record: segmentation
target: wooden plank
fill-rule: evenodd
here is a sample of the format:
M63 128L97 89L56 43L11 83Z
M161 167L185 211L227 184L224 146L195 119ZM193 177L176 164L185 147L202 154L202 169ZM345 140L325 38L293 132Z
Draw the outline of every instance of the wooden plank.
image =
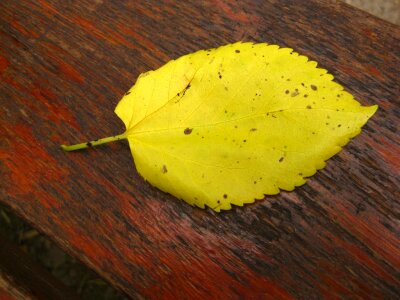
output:
M0 199L63 247L134 298L206 298L240 298L246 296L278 299L297 298L395 298L399 293L399 168L399 103L400 29L395 26L337 1L221 1L66 1L56 0L24 1L2 0L0 4L0 122L2 137L0 145L1 171ZM157 68L169 60L198 49L213 47L238 40L275 43L292 48L318 62L336 76L336 80L364 104L377 104L381 107L359 136L302 187L291 193L283 193L252 205L221 214L195 209L148 185L135 171L128 146L123 142L79 153L62 153L58 144L107 136L123 132L123 124L112 111L122 95L142 72Z
M0 299L61 299L79 299L79 297L62 283L56 279L46 270L35 262L15 245L9 242L5 237L0 234Z

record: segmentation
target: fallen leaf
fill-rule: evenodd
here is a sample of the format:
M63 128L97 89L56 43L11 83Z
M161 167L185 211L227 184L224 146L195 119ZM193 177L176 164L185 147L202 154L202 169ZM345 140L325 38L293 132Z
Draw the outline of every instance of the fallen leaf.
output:
M325 161L340 151L342 147L360 132L362 127L377 110L377 106L363 107L340 85L332 80L333 76L323 69L317 67L317 63L289 49L267 44L236 43L213 49L199 51L169 62L157 70L142 74L116 107L115 112L126 125L126 133L117 136L72 146L62 146L66 150L74 150L124 138L128 139L137 170L147 181L161 190L200 208L209 207L216 211L231 209L232 204L240 206L277 193L281 190L291 191L306 182L306 178L325 166Z

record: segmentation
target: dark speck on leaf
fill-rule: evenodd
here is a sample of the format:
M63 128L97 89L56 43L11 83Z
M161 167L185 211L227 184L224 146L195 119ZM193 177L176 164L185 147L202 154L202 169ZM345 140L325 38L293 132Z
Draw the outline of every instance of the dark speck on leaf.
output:
M306 94L304 94L304 97L307 98L309 96Z
M244 141L243 139L243 142L247 142L246 138Z
M250 131L253 132L257 130L256 128L251 128Z
M295 91L291 93L291 97L295 97L295 96L299 95L299 92L297 91Z
M315 91L317 90L317 86L313 85L310 85L311 89Z
M92 147L93 146L91 142L87 142L89 143L86 143L87 147Z
M343 125L339 124L338 123L337 127L341 127Z
M298 173L299 176L302 176L304 174L302 173Z
M254 181L254 184L257 184L257 181Z
M163 165L162 169L162 173L164 173L164 174L168 172L166 165Z
M227 194L224 194L223 197L225 199L228 197Z
M235 51L236 53L240 53L240 50L236 49Z
M309 105L305 108L310 109L311 109L313 108Z
M187 128L184 130L184 134L187 135L191 134L193 129L191 128Z
M284 157L281 157L279 160L279 162L282 162L284 159Z
M286 89L285 94L289 94L289 90L287 90Z

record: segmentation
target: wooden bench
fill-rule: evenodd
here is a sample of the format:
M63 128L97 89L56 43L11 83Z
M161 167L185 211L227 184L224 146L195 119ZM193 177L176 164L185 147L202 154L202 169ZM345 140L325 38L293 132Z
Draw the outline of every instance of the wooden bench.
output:
M399 193L399 101L400 31L398 27L337 1L227 1L112 1L2 0L0 4L0 155L1 161L0 200L67 251L133 298L223 299L248 297L282 299L295 298L397 298L400 292ZM304 186L290 193L285 192L252 205L219 214L194 208L150 186L136 172L127 143L122 142L74 153L60 151L60 144L123 133L125 127L112 110L141 72L157 68L169 60L199 49L214 47L239 40L274 43L291 48L319 62L364 105L378 104L380 108L357 138L350 143Z

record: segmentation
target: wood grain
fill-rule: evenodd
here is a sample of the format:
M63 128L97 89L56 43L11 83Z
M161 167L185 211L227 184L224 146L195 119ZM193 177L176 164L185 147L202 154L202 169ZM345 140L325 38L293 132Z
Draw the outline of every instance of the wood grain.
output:
M108 1L98 0L66 1L56 0L24 1L2 0L0 4L0 125L2 137L0 144L1 200L68 251L134 298L224 299L246 297L280 299L302 298L395 299L400 294L399 191L400 168L398 127L399 117L400 31L398 27L336 1L221 1ZM238 40L273 43L292 48L318 62L327 69L364 105L378 104L380 109L364 128L363 132L302 187L245 207L219 214L194 208L150 186L135 171L128 145L124 142L76 153L63 153L58 144L107 136L124 132L123 124L113 113L115 105L141 72L157 68L169 60L198 49L218 46Z

